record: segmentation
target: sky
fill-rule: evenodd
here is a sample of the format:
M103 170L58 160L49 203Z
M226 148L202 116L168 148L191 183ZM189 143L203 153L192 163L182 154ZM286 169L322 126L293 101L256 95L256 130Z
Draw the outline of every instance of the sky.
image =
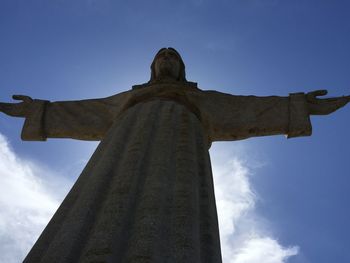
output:
M345 0L180 0L176 1L164 0L137 1L133 0L0 0L0 102L11 102L12 94L25 94L34 98L55 101L105 97L130 89L132 85L147 82L150 76L149 65L159 48L171 46L179 51L186 65L187 80L196 81L202 90L215 90L231 94L264 96L273 95L286 96L290 93L327 89L330 96L350 95L350 2ZM240 141L214 143L210 150L213 167L223 258L223 263L309 263L350 262L350 226L350 212L348 202L350 195L349 157L350 153L350 104L330 116L312 116L313 136L287 139L283 135L254 138ZM15 263L23 259L82 170L98 143L64 139L51 139L45 142L22 142L19 137L24 120L0 114L0 262Z

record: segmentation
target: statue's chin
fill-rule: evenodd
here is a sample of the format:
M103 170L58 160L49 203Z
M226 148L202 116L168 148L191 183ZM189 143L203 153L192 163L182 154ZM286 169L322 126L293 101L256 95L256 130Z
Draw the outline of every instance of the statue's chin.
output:
M174 76L173 72L169 69L165 69L161 71L157 78L159 80L173 80L173 81L177 80L177 76Z
M178 80L174 77L170 76L159 76L161 77L157 78L158 81L171 82L176 81Z

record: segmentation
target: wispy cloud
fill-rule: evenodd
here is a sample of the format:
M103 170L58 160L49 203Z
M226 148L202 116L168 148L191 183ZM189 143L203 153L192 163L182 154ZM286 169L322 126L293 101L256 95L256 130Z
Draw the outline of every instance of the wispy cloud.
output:
M0 262L14 263L22 260L28 252L60 203L72 182L66 181L49 170L17 156L11 148L5 137L0 134L0 256ZM257 198L248 179L252 176L251 165L243 161L237 156L233 158L231 154L220 149L220 153L213 152L213 169L215 181L215 188L219 220L222 250L224 263L286 263L291 256L298 254L298 246L287 247L282 246L265 227L264 220L255 213L254 209Z
M253 190L249 179L252 174L247 163L242 160L238 156L234 157L226 151L221 148L219 157L214 156L219 153L214 150L213 155L213 167L216 197L219 220L221 244L224 263L285 263L290 257L298 254L298 246L283 247L273 235L267 229L264 222L265 220L257 215L254 210L257 199L256 195Z
M0 262L13 263L21 262L30 249L57 208L70 183L58 176L55 176L53 172L38 166L31 162L18 157L11 148L6 138L0 133L0 233ZM55 185L57 190L52 189Z
M255 236L247 238L240 248L235 252L232 259L225 262L234 263L279 263L286 262L289 257L293 256L298 254L298 247L295 246L286 248L280 245L277 240L270 237L264 237Z

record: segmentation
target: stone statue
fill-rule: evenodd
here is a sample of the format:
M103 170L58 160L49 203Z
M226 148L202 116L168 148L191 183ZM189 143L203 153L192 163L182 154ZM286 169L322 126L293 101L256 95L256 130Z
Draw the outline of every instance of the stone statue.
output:
M219 263L221 259L218 225L210 160L208 150L212 142L238 140L256 136L286 134L289 138L311 135L310 115L322 115L329 114L350 102L350 96L322 99L317 96L327 95L325 90L292 94L288 97L271 96L267 97L239 96L198 89L196 83L186 81L185 66L178 52L172 48L163 48L157 53L151 66L151 78L149 82L135 86L131 90L106 98L74 101L51 102L43 100L34 100L27 96L13 95L13 99L23 101L19 103L0 103L0 111L11 116L26 118L22 133L22 140L45 140L49 138L69 138L85 140L102 140L75 184L25 259L25 263L118 262L151 262L155 263L174 262Z

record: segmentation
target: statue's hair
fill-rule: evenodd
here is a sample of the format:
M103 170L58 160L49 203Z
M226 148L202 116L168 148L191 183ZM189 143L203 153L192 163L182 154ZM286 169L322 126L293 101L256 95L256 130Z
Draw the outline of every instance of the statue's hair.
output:
M149 82L150 83L151 83L157 80L158 76L156 76L155 67L155 62L159 54L163 51L167 49L173 51L177 56L180 62L180 70L179 75L176 81L187 82L185 74L185 65L180 55L177 50L171 47L167 47L169 48L161 48L157 53L155 56L151 65L151 78Z
M154 84L156 84L159 79L155 72L155 62L157 58L161 52L167 49L173 51L177 56L179 60L180 64L180 68L179 75L176 80L180 82L181 84L182 85L191 88L199 89L197 87L197 83L188 81L186 80L185 69L185 65L180 55L174 48L169 47L167 48L161 48L157 53L155 56L151 65L151 76L150 80L146 83L137 85L133 85L132 89L138 89L148 87Z

